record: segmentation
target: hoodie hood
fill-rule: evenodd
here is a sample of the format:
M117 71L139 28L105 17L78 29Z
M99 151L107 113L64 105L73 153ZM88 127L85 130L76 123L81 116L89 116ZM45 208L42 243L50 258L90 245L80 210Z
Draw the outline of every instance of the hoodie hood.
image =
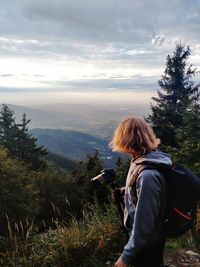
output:
M172 162L170 156L170 155L158 150L154 151L152 151L137 158L132 160L133 163L134 161L134 164L138 165L142 164L146 165L151 164L164 168L170 168L172 166Z

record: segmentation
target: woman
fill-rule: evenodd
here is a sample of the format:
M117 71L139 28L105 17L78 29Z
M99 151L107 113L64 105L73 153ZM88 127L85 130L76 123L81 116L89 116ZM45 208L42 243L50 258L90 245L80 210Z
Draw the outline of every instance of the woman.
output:
M121 122L116 129L112 140L110 144L113 150L116 151L130 154L132 158L129 171L126 179L125 196L124 224L129 234L129 238L120 257L115 264L115 267L125 267L130 264L135 267L147 267L151 266L155 267L159 267L163 266L163 253L165 242L165 238L163 226L164 218L164 213L166 202L166 183L165 178L162 172L158 171L159 167L166 168L170 167L172 163L168 155L157 150L159 142L152 129L143 118L135 117L130 117ZM145 169L140 172L139 171L141 164L147 165L148 164L154 165L156 169Z

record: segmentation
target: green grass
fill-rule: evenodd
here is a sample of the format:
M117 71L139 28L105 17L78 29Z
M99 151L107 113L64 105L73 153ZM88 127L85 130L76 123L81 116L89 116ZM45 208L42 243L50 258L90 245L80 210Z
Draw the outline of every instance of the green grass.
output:
M120 221L117 215L115 206L110 205L105 211L98 207L89 206L89 209L86 210L82 221L78 221L74 218L70 221L69 225L66 226L58 224L56 228L52 230L49 230L42 234L37 234L31 222L23 227L24 235L22 240L15 230L13 230L9 224L9 234L7 250L0 254L1 261L0 265L6 267L65 267L69 266L84 267L111 267L117 259L121 253L125 244L125 236L120 226ZM200 248L199 227L199 220L194 233L190 232L178 239L168 240L166 244L166 250L174 251L183 248L198 250ZM0 243L4 241L5 243L6 240L0 239Z
M1 260L2 266L9 267L13 266L18 267L18 266L23 267L61 267L72 266L93 267L97 266L99 267L107 266L116 259L123 243L124 236L119 226L119 220L116 215L116 210L113 208L109 208L106 213L99 209L96 209L91 212L85 212L83 221L79 222L75 219L72 220L68 226L64 226L58 225L56 229L47 231L46 233L30 236L22 241L21 241L15 236L10 244L10 248L1 255Z

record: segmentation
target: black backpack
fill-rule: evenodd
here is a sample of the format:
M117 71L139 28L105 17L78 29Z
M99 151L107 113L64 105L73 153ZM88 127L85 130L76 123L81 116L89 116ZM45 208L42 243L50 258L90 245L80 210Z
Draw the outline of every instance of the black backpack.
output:
M145 169L156 169L164 174L166 178L167 186L167 201L165 213L164 218L164 226L167 238L175 238L179 237L194 227L196 220L197 211L200 198L200 177L196 176L194 173L180 165L175 165L168 169L160 167L156 165L150 164L152 165L140 165L138 174Z

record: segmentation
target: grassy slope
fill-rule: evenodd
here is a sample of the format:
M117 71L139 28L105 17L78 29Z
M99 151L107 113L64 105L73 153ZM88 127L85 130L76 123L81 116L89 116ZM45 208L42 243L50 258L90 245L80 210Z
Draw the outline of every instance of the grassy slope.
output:
M12 234L13 240L10 240L12 249L1 255L2 261L4 267L12 266L29 267L33 266L36 267L42 266L47 267L65 267L69 266L84 267L111 267L119 256L126 241L125 236L121 229L119 219L116 215L116 208L111 206L106 213L98 208L94 210L92 207L85 214L84 220L81 223L73 219L68 227L59 226L54 230L47 231L46 233L33 236L31 236L31 230L23 242L17 241L16 237ZM176 240L168 241L166 246L165 261L171 264L177 263L181 256L181 253L191 249L199 253L200 244L198 242L194 242L194 239L189 232L183 238ZM199 266L191 262L190 267ZM182 254L182 258L184 258L186 254ZM183 265L174 265L178 267Z

